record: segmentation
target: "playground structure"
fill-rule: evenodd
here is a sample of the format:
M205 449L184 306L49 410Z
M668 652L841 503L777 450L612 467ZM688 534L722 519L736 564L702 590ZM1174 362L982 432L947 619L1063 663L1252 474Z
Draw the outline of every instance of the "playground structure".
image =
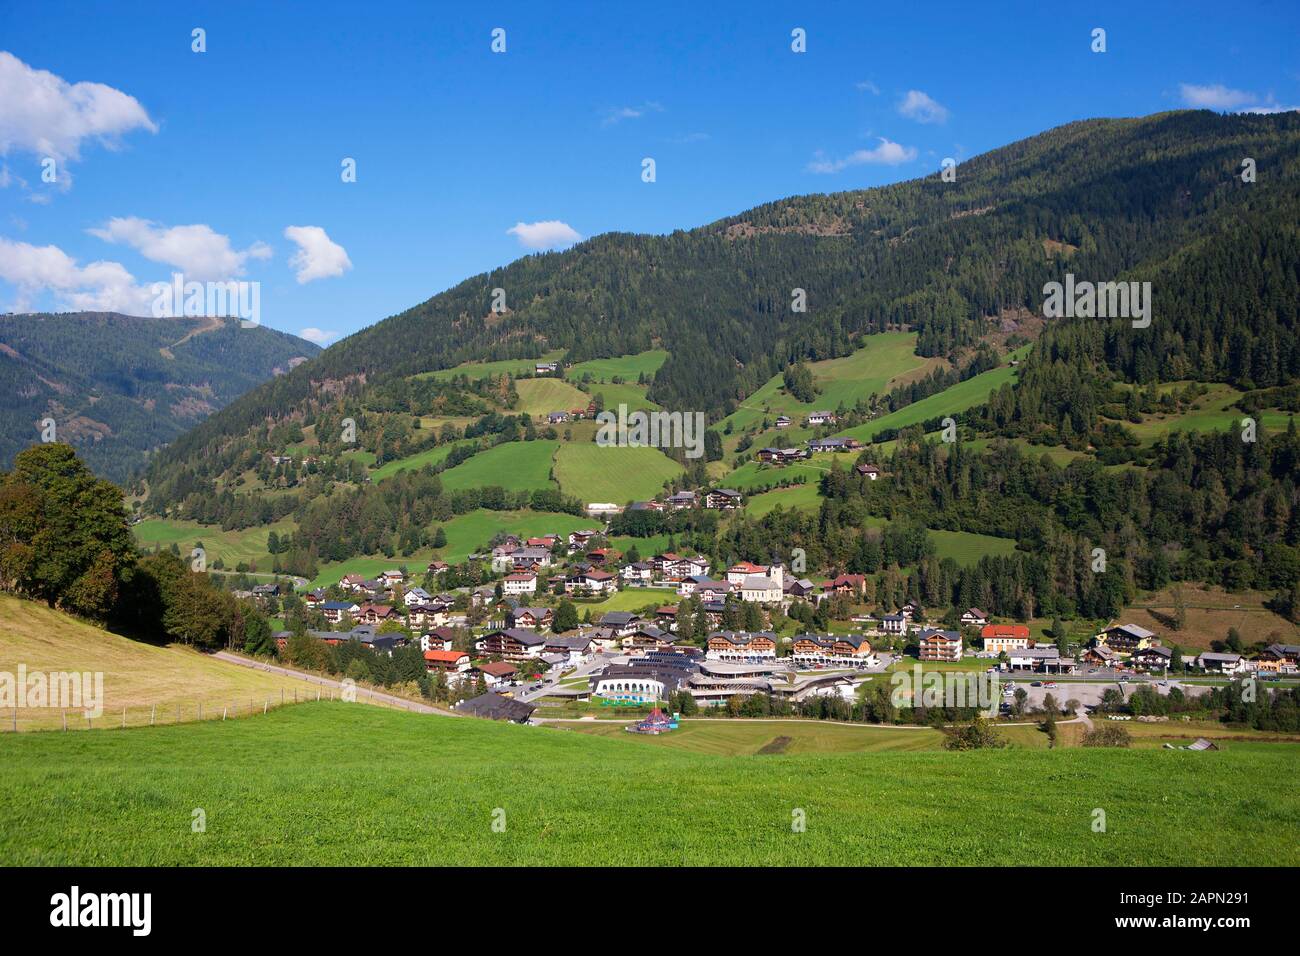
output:
M624 728L630 732L654 735L664 733L678 728L678 720L677 715L669 715L656 706L646 718L635 724Z

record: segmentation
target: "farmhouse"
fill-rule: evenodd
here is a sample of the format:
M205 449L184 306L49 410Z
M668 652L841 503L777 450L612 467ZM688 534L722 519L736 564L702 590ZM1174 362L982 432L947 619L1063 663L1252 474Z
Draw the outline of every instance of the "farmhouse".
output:
M632 612L611 611L604 614L599 622L599 627L611 629L618 637L626 636L632 633L639 625L641 620L639 616Z
M557 362L539 362L535 364L535 375L552 375L557 373L559 367Z
M841 574L832 580L825 582L822 586L823 592L827 594L838 594L860 599L865 595L866 576L859 574Z
M956 631L926 629L921 632L918 638L919 658L923 661L956 661L962 658L962 644L960 634Z
M568 576L565 580L564 587L566 593L603 594L614 593L617 589L618 576L610 572L593 569Z
M855 466L856 473L873 481L877 480L881 475L880 469L875 465L866 463L862 463Z
M361 607L353 602L343 601L327 601L319 605L320 609L325 619L331 623L336 624L340 622L345 614L355 617Z
M881 623L880 628L885 634L895 634L900 635L905 633L907 629L908 618L901 614L883 614L880 619Z
M988 623L987 614L981 609L972 606L961 615L960 622L961 626L975 626L982 627Z
M413 587L405 592L402 599L404 604L409 608L419 604L424 604L432 601L432 595L420 587Z
M452 649L455 634L451 628L440 627L422 635L420 639L420 646L422 652L437 649L449 651Z
M996 654L1017 650L1026 649L1031 645L1029 626L1014 624L986 624L981 630L981 635L984 650Z
M835 414L830 411L815 411L808 414L806 418L806 424L809 426L818 426L828 424L834 424L837 420Z
M1123 662L1119 654L1109 648L1105 644L1095 643L1084 651L1082 658L1083 662L1094 666L1112 668L1120 667Z
M564 655L568 664L581 664L590 657L592 650L592 641L590 637L584 635L562 636L548 636L544 646L544 653Z
M648 650L658 650L670 647L673 642L672 636L653 625L643 625L638 627L630 634L622 639L622 648L645 653Z
M1153 645L1134 651L1130 658L1130 662L1133 666L1140 667L1150 670L1162 670L1170 666L1172 659L1172 649L1158 645Z
M530 570L551 566L551 553L549 549L544 547L520 547L509 554L511 565L517 570Z
M505 685L518 684L519 673L517 668L507 662L488 662L471 669L482 676L485 686L490 688Z
M779 429L787 428L792 424L792 420L788 416L782 415L777 418L775 422L775 427Z
M768 447L759 450L757 457L760 462L778 465L784 465L791 462L805 459L808 455L804 450L796 447L782 448Z
M843 438L826 438L822 439L813 439L808 441L808 445L809 451L813 453L822 452L841 452L849 450L852 446L849 439Z
M649 561L638 561L624 566L620 571L620 576L625 582L639 584L649 584L653 579L654 564Z
M697 497L695 491L683 490L672 495L667 499L667 503L670 508L677 510L696 507L697 501Z
M508 614L512 627L523 628L535 628L549 626L554 616L552 609L547 607L521 607L516 608Z

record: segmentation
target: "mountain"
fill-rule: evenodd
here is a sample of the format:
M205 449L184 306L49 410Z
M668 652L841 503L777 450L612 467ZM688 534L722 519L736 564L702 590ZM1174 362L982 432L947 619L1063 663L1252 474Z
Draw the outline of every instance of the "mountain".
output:
M849 436L882 443L909 429L931 431L952 414L981 439L1058 448L1058 459L1143 469L1188 456L1158 446L1163 422L1196 414L1220 427L1248 409L1262 411L1261 429L1277 433L1300 403L1300 114L1234 115L1182 110L1140 118L1077 121L974 158L958 166L953 183L935 175L876 189L780 200L696 229L659 236L607 234L563 252L530 256L472 279L362 331L238 399L150 459L146 512L228 530L278 525L273 555L282 567L314 578L317 567L363 556L428 554L443 531L457 554L487 542L457 539L462 525L489 526L481 511L579 513L582 502L636 498L631 475L694 488L713 480L751 489L790 481L749 461L762 442L796 442L835 430L768 430L772 397L782 389L808 407L820 388L841 396L838 428ZM572 410L603 400L707 412L706 456L657 473L618 448L592 460L590 422L549 425L545 409ZM1151 282L1151 324L1136 328L1128 318L1044 318L1044 286L1069 274L1084 282ZM1073 512L1035 496L1042 510L1037 531L1016 523L1032 509L997 517L998 534L1032 543L1052 531L1090 532ZM819 555L842 566L863 526L857 503L824 516L823 533L843 523L845 537ZM1196 526L1161 516L1142 531L1153 554L1166 545L1193 548ZM1239 488L1242 509L1278 508L1293 486ZM1241 466L1270 476L1287 468L1288 449ZM674 528L726 549L729 542L703 519L698 527ZM974 534L988 514L973 510L952 533ZM560 363L562 379L530 377L540 360ZM1031 470L1036 496L1053 494L1047 474ZM588 494L606 476L627 494ZM490 310L497 288L505 290L506 313ZM811 505L837 496L823 482ZM807 311L791 308L796 289L805 292ZM933 485L936 500L966 491ZM894 550L924 553L921 537ZM751 540L788 540L765 528ZM1112 496L1112 473L1094 479ZM924 516L919 498L905 511ZM1242 179L1245 158L1257 175Z
M258 326L243 329L237 320L216 318L142 318L113 313L59 313L0 315L0 468L8 467L17 451L40 439L43 419L53 418L57 439L71 442L96 473L122 483L146 461L149 452L167 443L253 387L319 354L320 347L293 336Z

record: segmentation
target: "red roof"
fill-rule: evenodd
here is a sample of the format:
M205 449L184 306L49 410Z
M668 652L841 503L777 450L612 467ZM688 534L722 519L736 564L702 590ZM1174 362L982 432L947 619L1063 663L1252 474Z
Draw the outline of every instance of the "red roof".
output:
M536 579L536 574L529 572L517 572L509 575L504 580L515 581L526 581Z
M1027 639L1030 635L1030 630L1028 626L1012 624L988 624L981 629L981 638L1020 638Z
M468 653L460 651L428 650L424 654L424 659L428 661L451 663L456 663L463 659L468 658Z

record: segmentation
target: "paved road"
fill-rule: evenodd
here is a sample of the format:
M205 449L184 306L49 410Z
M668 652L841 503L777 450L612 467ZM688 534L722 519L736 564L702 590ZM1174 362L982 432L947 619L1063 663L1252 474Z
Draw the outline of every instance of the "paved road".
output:
M212 655L217 658L236 665L305 681L323 686L342 690L344 684L340 681L250 659L230 652L221 651ZM356 702L380 702L418 713L446 716L464 716L453 712L439 709L382 692L356 688Z

